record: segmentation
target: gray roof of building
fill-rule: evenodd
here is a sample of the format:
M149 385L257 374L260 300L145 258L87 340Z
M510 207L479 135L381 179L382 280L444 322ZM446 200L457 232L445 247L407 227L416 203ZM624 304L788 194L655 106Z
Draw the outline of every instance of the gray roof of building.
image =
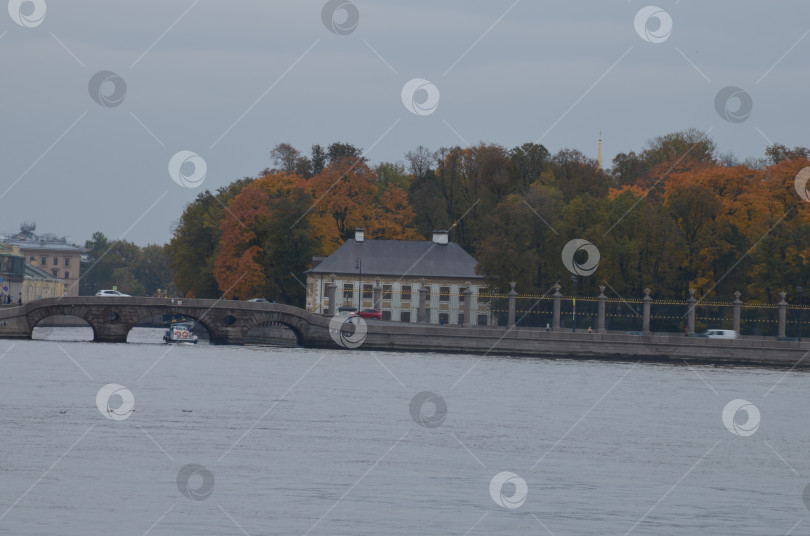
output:
M10 238L3 241L7 243L16 245L22 249L31 250L65 251L71 251L82 252L84 248L60 242L52 242L35 240L17 239Z
M54 277L52 274L41 268L27 263L24 263L24 277L31 279L42 279L56 281L60 281L59 277Z
M472 279L480 279L484 277L475 273L477 262L473 257L457 244L451 243L444 245L435 244L431 241L367 240L359 243L350 238L340 248L308 272L315 274L358 274L357 259L361 260L363 274L376 275L420 277L446 277Z

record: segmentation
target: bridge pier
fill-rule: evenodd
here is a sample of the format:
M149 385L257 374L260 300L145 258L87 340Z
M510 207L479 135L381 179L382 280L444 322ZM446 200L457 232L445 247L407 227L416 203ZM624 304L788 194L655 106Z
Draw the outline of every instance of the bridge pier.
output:
M122 343L126 343L128 334L134 324L119 322L95 322L91 323L94 334L93 342Z
M127 343L127 334L122 335L117 333L102 333L94 332L94 342L119 343Z

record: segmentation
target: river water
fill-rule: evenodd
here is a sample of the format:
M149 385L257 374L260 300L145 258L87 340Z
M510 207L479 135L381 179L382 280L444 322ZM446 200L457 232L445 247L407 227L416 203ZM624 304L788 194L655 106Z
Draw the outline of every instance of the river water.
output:
M80 342L90 331L60 328L45 333L49 340L0 342L0 535L250 535L575 534L758 535L807 534L810 517L803 495L810 481L808 387L807 372L766 369L538 359L258 347L170 346L159 344L162 331L135 328L127 345ZM735 399L751 403L735 414L732 404L723 423L724 408Z

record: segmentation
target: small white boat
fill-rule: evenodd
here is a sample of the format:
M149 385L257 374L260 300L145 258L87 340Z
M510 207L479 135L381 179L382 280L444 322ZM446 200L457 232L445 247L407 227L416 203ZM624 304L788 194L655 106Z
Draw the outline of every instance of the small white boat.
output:
M192 330L193 328L191 324L185 323L173 323L164 335L163 340L167 343L177 343L194 344L198 342L198 337L194 335Z

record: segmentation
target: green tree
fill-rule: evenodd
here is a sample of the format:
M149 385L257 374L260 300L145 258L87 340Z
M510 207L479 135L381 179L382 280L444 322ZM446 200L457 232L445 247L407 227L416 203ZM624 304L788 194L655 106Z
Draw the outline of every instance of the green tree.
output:
M280 143L273 148L270 152L272 158L275 165L278 166L274 171L289 173L295 172L298 162L302 157L301 153L290 144L286 143Z
M642 157L631 150L629 153L619 153L614 157L611 172L613 183L619 186L641 184L649 183L649 170L648 163L644 161Z
M552 244L556 242L555 229L563 207L561 194L558 190L535 183L524 196L509 194L486 218L486 227L491 230L483 236L478 246L479 272L486 276L492 288L506 291L511 281L517 282L522 293L545 292L555 276L551 267L556 258Z
M327 151L328 165L337 164L340 159L348 158L353 159L359 159L362 163L366 163L367 159L362 156L363 152L362 149L348 143L335 142L329 145Z
M437 154L431 151L420 144L416 149L405 154L406 161L408 162L408 169L411 175L417 180L421 179L434 171L436 166Z
M603 197L607 195L609 187L609 177L599 168L596 160L587 157L578 150L564 149L554 155L552 159L553 170L557 186L563 194L566 200L570 201L579 195L587 194L596 197Z
M165 290L171 295L176 295L177 291L173 281L171 271L169 265L169 259L166 253L166 246L156 245L148 245L142 249L140 257L134 269L134 275L143 287L146 295L154 295L157 289Z
M517 181L525 190L533 183L541 180L542 174L550 168L550 152L542 145L531 143L527 143L517 147L513 148L509 154L512 166L512 172L516 175Z
M311 146L311 173L313 176L319 174L326 166L328 162L328 158L325 152L321 146L317 144Z
M774 144L766 148L765 154L769 164L774 165L786 160L803 159L810 159L810 149L805 147L798 146L791 149L784 145L780 144Z
M394 186L407 191L411 185L412 179L407 173L403 164L397 163L382 162L376 166L375 170L377 179L376 182L379 190L377 195L381 195L386 191L389 186Z
M656 137L650 140L642 155L646 164L650 169L661 164L665 169L673 169L673 171L683 171L691 169L697 164L710 164L715 160L716 144L705 132L695 129L689 129Z
M95 232L92 236L91 240L86 241L84 246L86 251L80 264L81 268L81 277L79 285L79 291L81 295L92 295L99 290L103 288L110 288L102 286L104 283L110 281L112 277L112 268L106 264L100 264L101 260L108 250L110 246L108 239L102 232Z
M131 242L120 240L110 242L102 232L95 232L91 240L85 242L86 253L82 263L82 276L80 284L80 293L84 295L91 295L102 289L109 289L116 287L123 293L134 295L144 295L145 291L143 284L138 280L135 270L141 259L141 248Z

